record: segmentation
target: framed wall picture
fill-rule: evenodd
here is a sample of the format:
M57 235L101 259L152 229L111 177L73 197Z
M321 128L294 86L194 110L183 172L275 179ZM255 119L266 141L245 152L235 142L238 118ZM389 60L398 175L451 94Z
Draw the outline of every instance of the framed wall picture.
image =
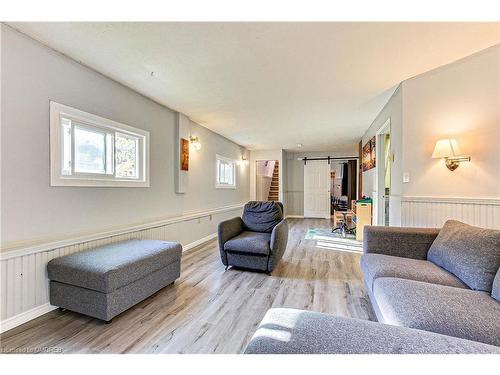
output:
M180 147L180 170L184 171L188 171L189 169L189 142L187 139L181 138Z
M376 165L376 138L375 136L370 140L371 146L371 168L374 168Z
M371 139L363 146L362 151L362 168L363 172L367 171L375 167L376 165L376 151L375 136Z

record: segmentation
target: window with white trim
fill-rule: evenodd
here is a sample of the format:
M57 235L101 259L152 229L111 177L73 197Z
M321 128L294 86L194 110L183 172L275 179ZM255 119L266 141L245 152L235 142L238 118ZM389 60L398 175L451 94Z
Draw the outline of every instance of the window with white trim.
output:
M236 188L236 161L216 154L216 188Z
M51 186L106 186L129 187L149 187L149 132L94 115L54 102L50 102Z

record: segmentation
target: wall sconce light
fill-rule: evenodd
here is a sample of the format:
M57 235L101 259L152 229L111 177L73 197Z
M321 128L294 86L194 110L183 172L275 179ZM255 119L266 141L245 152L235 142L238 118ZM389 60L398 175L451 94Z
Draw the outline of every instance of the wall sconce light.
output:
M242 155L241 160L237 161L238 165L243 166L245 166L249 164L249 163L246 156Z
M196 150L200 150L201 148L201 144L198 137L190 136L189 140L192 147Z
M431 158L444 158L447 167L451 172L458 168L460 162L469 162L472 158L469 156L463 156L459 147L455 139L443 139L437 141Z

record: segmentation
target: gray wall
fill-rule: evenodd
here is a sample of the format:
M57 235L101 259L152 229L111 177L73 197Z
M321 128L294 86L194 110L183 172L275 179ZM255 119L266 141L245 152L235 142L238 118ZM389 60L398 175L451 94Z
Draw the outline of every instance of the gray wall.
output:
M190 184L186 194L179 195L174 193L174 112L44 46L4 25L1 25L1 119L2 123L1 156L2 161L1 176L1 222L2 245L28 241L38 241L63 237L172 216L176 216L189 212L226 206L249 200L249 167L238 167L237 189L215 189L215 153L239 160L245 149L197 124L191 123L193 134L199 136L202 146L200 152L192 151L190 161ZM149 131L151 136L150 161L151 188L49 187L49 100L53 100L94 114Z
M401 221L401 201L411 197L428 198L500 198L500 44L452 63L414 77L402 82L399 88L376 118L362 138L363 145L382 127L387 119L391 119L391 147L394 154L394 160L391 170L391 188L390 207L391 225L399 225ZM444 138L456 138L464 154L472 157L471 163L462 163L457 170L450 172L445 166L443 160L432 159L432 152L437 140ZM363 194L374 197L376 189L375 169L363 173ZM403 183L403 173L409 174L409 182Z
M410 175L410 182L404 185L404 196L479 198L500 198L500 44L448 65L436 69L403 82L403 123L404 171ZM471 162L461 164L457 170L450 172L444 165L443 160L432 159L431 155L437 139L455 138L465 155L471 156Z

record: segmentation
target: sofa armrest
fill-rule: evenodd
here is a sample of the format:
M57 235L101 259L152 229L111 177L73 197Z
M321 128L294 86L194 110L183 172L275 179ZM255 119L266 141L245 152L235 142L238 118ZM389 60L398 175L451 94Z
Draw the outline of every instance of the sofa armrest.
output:
M400 257L418 259L424 260L427 259L427 253L433 242L439 233L439 229L429 228L416 228L394 227L372 226L364 226L364 236L363 249L364 253L375 253Z
M230 239L242 233L243 229L243 221L239 216L234 218L220 222L218 226L218 238L220 254L224 265L227 265L227 256L224 250L224 244Z
M270 244L271 254L268 266L268 270L271 271L281 258L286 250L288 238L288 224L286 220L281 220L273 229L271 235Z

